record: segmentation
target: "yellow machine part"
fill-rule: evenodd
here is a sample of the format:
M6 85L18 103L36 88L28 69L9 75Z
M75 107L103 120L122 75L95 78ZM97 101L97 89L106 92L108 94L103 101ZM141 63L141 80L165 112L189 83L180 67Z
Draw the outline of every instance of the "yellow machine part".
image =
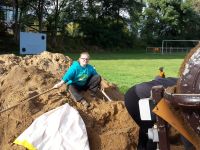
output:
M187 130L190 128L188 128L183 124L185 124L181 118L176 115L175 114L171 108L170 110L170 105L171 104L167 103L163 98L156 106L153 110L153 112L167 122L172 126L181 134L187 139L198 149L200 147L200 143L199 138L197 135L195 137L194 134L191 134L191 131Z

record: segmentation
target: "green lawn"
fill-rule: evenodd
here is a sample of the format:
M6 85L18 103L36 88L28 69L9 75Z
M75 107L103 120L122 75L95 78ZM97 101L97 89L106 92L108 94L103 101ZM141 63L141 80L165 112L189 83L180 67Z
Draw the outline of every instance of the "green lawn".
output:
M167 77L178 77L178 71L181 64L185 56L185 54L168 54L160 55L162 54L132 53L129 52L125 53L111 53L105 52L107 53L99 53L101 54L92 53L91 56L90 64L94 65L99 74L104 78L110 82L115 83L119 87L120 91L124 93L129 88L135 84L146 81L152 80L158 73L158 68L163 65L166 76ZM78 54L65 54L71 57L72 59L76 60L79 56Z

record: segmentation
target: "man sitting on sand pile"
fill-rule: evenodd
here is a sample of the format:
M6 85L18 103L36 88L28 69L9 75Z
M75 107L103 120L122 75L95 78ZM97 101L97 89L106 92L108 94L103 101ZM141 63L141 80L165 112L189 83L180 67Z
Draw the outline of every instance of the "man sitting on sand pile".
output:
M71 94L75 101L80 102L82 103L85 108L88 108L90 105L84 98L81 94L81 91L90 89L89 90L91 91L91 96L95 96L98 89L100 85L101 79L101 78L96 71L93 66L92 67L89 63L90 56L88 52L82 52L78 61L74 61L68 70L67 70L62 79L59 83L55 84L53 88L57 88L61 87L65 82L69 88L69 90Z

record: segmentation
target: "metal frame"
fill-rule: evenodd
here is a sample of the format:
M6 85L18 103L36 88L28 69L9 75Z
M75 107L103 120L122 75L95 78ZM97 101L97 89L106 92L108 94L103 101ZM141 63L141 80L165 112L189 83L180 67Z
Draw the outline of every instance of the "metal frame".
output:
M161 50L163 55L164 53L164 42L171 41L176 41L181 42L182 41L182 42L186 41L193 42L200 42L200 40L166 40L162 40L162 49Z
M159 149L162 150L170 150L170 144L168 136L168 123L164 120L158 116L156 116L157 124L159 139ZM162 86L155 86L153 87L152 88L152 97L155 101L157 105L159 102L163 97L164 91L164 87Z

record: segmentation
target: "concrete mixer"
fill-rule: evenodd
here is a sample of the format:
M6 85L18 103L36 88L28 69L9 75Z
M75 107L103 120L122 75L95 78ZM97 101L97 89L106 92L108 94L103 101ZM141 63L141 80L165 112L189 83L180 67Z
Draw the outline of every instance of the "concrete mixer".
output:
M175 128L178 131L189 141L194 145L196 149L200 149L200 44L193 48L190 52L186 57L180 68L179 72L180 76L176 86L165 89L162 87L152 87L152 96L154 100L155 100L157 104L153 111L157 116L157 123L159 139L159 146L161 150L169 150L169 142L167 124L169 124Z
M161 86L156 86L152 87L152 96L148 103L152 100L155 104L152 110L152 106L152 105L148 106L148 109L151 109L149 112L153 112L156 116L156 124L152 128L148 130L148 135L151 140L158 143L157 149L164 150L170 150L169 133L169 126L173 127L184 137L197 149L200 149L200 44L193 48L190 52L186 57L183 62L180 68L179 73L179 79L176 86L165 89ZM150 114L151 118L152 118L152 113ZM144 107L144 103L142 106ZM149 113L144 113L147 114Z

